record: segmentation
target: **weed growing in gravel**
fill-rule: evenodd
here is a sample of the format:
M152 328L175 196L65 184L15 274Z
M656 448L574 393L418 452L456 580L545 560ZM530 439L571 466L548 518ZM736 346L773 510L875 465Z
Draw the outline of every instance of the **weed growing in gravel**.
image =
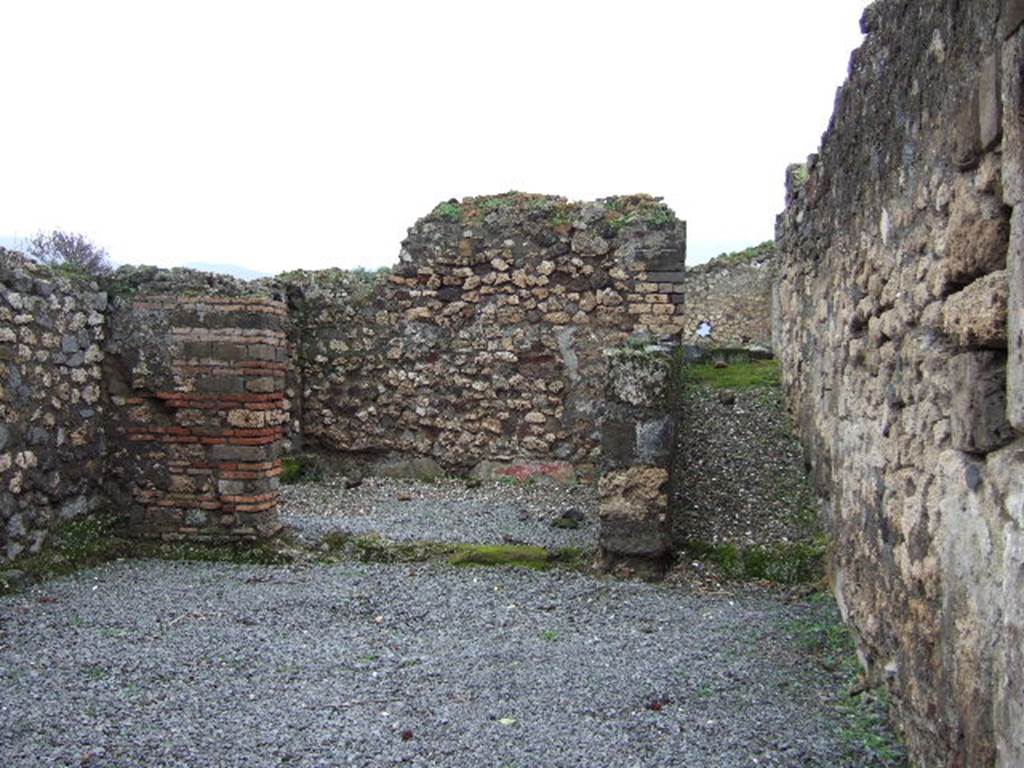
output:
M718 566L726 578L734 580L765 580L781 584L797 584L819 581L824 575L824 560L827 550L827 540L823 537L818 537L808 542L786 542L763 546L741 547L731 543L715 545L697 541L690 541L683 544L683 548L690 556L713 563Z
M310 456L299 454L282 458L282 470L279 481L284 484L294 484L300 482L311 482L322 480L323 472L318 462Z
M852 631L842 623L830 595L823 594L815 599L820 605L813 615L793 620L783 625L782 629L794 639L801 651L815 659L821 666L837 675L840 685L833 699L834 705L841 714L844 722L840 732L850 757L860 760L859 764L875 766L879 768L907 768L908 764L904 747L898 743L888 724L889 700L888 693L884 688L853 693L862 689L860 665L856 655L855 642Z
M553 630L546 630L540 633L541 640L542 639L549 642L558 640L560 636L560 632Z
M109 675L108 670L98 664L91 664L84 668L84 672L91 680L98 681L105 680Z

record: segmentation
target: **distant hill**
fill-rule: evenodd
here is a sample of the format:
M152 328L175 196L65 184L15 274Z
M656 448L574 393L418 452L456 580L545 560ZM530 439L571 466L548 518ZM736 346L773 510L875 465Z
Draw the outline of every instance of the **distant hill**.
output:
M247 280L257 279L271 276L266 273L261 272L238 265L222 263L189 262L182 265L187 268L202 271L229 275L240 279Z
M5 235L0 235L0 247L6 248L12 250L23 251L27 250L28 244L28 238Z

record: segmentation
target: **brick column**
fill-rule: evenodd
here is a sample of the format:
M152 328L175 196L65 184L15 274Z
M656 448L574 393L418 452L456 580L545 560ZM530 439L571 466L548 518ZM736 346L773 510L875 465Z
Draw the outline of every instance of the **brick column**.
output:
M179 297L162 295L137 297L132 304L132 394L124 399L123 435L126 440L133 511L130 526L136 534L150 537L219 540L263 537L277 533L276 507L278 500L279 450L287 418L284 393L287 356L284 330L285 304L265 297Z

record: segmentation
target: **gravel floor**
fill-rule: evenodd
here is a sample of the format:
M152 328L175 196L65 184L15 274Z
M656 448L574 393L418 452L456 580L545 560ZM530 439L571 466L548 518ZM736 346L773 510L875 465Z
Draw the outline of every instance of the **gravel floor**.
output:
M313 542L328 533L340 531L356 535L374 533L394 541L428 541L489 544L529 544L551 548L572 547L589 550L597 547L596 496L594 489L584 486L526 486L493 482L471 489L458 480L440 480L434 483L368 478L357 489L345 490L343 479L284 486L281 520L294 528L302 539ZM552 527L553 520L569 510L576 510L583 518L576 530Z
M663 586L598 579L567 572L351 564L297 568L140 561L111 564L0 601L0 765L77 767L230 766L651 766L736 767L873 765L844 755L838 712L826 700L839 689L834 674L807 660L790 628L794 619L818 619L829 604L786 603L769 595L703 596Z
M746 390L697 389L688 397L677 437L676 492L673 499L673 534L677 542L695 540L710 544L731 543L743 546L805 540L815 532L804 511L816 509L816 503L806 477L800 445L791 434L792 429L776 387L763 387Z

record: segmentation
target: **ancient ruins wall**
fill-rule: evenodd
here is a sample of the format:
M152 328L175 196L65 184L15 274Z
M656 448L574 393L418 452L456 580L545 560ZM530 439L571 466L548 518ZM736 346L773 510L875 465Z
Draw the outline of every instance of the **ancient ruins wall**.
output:
M648 337L678 334L682 326L686 226L655 198L639 196L573 204L562 198L512 194L442 204L410 230L395 272L378 285L369 285L345 275L318 273L283 276L291 284L294 346L302 392L301 414L293 415L307 447L380 459L404 455L429 456L448 469L469 469L484 461L498 464L499 471L561 473L595 463L599 452L598 416L603 398L603 350L638 334Z
M287 356L285 333L286 304L259 287L221 281L222 295L211 295L209 286L199 286L203 293L189 293L184 279L130 286L115 302L107 348L112 364L109 382L112 405L110 480L111 490L128 514L129 529L137 535L197 539L237 539L268 535L276 531L280 445L287 416L284 391Z
M1024 155L1021 76L1024 69L1024 3L1015 0L950 3L933 0L880 0L865 12L866 42L854 57L819 155L789 173L788 205L777 229L781 258L775 336L788 390L834 535L833 582L842 608L855 627L872 683L890 685L914 756L921 766L1024 766L1024 505L1022 302L1024 298Z
M761 347L767 350L772 348L772 316L773 286L776 272L775 268L774 249L769 245L734 255L722 257L688 269L683 287L685 297L681 338L684 344L696 343L728 347Z
M37 551L55 525L95 509L100 498L105 454L104 397L101 366L107 296L93 283L61 277L15 253L0 249L0 559Z
M685 271L685 225L657 198L641 195L578 204L558 197L512 193L443 203L411 229L393 272L294 272L253 284L193 271L124 267L103 281L106 293L11 255L4 273L4 325L0 348L6 367L0 440L6 546L12 556L39 544L51 524L99 504L101 489L110 506L124 512L137 535L209 539L248 537L273 531L281 451L311 449L342 459L477 472L478 476L543 474L562 480L595 475L601 448L600 421L606 410L607 349L678 337L691 320L686 303L691 284L703 315L716 319L728 343L762 342L764 333L741 334L749 312L767 313L762 298L766 270L747 262Z

